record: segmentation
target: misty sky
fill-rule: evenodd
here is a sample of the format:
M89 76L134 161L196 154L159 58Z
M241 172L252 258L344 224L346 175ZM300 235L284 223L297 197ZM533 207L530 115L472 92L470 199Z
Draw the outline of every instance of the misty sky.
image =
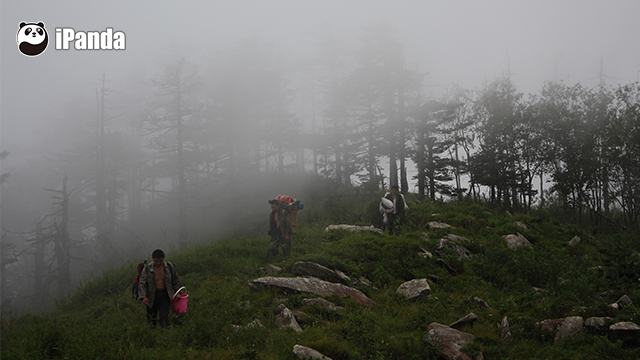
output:
M516 86L525 94L538 92L544 81L558 79L591 87L597 85L601 58L609 84L625 83L640 80L640 0L506 1L350 1L312 0L212 1L13 1L3 0L0 9L2 35L0 67L1 149L16 152L26 151L30 142L37 140L39 128L60 113L63 104L84 93L93 92L103 70L113 79L123 79L135 71L148 77L155 74L147 70L162 59L161 55L178 44L191 44L191 53L197 55L224 50L243 38L258 36L263 40L276 43L287 51L285 58L297 59L306 57L311 50L312 34L329 34L350 44L356 44L364 26L386 21L397 29L396 38L405 45L406 59L428 75L426 86L434 92L454 82L474 90L510 69ZM126 51L99 51L55 50L55 27L85 31L103 31L108 27L126 33ZM22 21L27 22L44 22L49 34L49 47L38 57L28 57L19 52L15 36Z

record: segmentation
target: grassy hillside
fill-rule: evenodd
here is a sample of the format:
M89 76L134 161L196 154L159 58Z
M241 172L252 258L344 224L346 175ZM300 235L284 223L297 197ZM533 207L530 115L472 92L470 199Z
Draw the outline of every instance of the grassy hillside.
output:
M545 216L510 215L504 212L469 204L413 203L410 198L411 211L402 237L340 232L324 233L325 224L300 222L290 259L266 259L267 236L227 239L179 252L168 253L166 259L174 263L190 295L188 312L180 316L172 315L171 329L151 329L145 322L143 305L131 297L131 284L137 272L133 263L87 283L49 314L2 318L1 358L6 359L295 359L292 349L295 344L311 347L334 359L438 359L437 351L423 341L426 327L433 322L449 325L472 311L479 316L476 324L462 330L475 335L475 342L464 350L474 358L481 352L485 359L609 359L640 358L640 349L610 340L607 336L584 333L553 346L554 335L537 328L535 322L569 316L609 316L618 321L632 321L640 324L640 314L633 305L615 311L609 305L626 293L634 303L640 303L640 236L629 233L598 233ZM292 265L299 260L311 261L345 272L353 278L366 277L374 286L358 288L379 304L369 309L348 298L333 296L326 299L346 309L338 313L315 307L302 307L302 299L318 296L310 294L285 295L275 290L250 292L247 281L264 275L260 268L272 263L284 269L278 276L291 276ZM404 281L435 275L442 279L431 285L433 296L409 303L395 291ZM459 260L451 254L443 257L435 254L436 241L448 234L456 234L471 240L467 247L474 256L472 260ZM286 307L310 314L312 319L301 323L303 333L279 329L274 322L278 300L287 298ZM509 249L501 236L520 232L533 244L533 248ZM513 338L503 342L497 325L507 315ZM430 229L426 224L433 219L452 225L450 229ZM453 276L435 262L441 257L458 272ZM234 330L233 324L244 326L257 319L265 326ZM474 296L484 299L491 308L481 308L467 299ZM432 259L417 255L420 247L434 254ZM568 242L576 235L583 240L576 246L568 246ZM375 206L363 206L364 217ZM526 231L515 222L527 225Z

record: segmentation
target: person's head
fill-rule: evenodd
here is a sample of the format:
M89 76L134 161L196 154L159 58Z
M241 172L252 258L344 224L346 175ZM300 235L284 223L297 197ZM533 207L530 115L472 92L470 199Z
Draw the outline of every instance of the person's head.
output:
M159 266L162 265L165 255L163 251L159 249L157 249L153 251L152 256L153 261L155 266Z
M391 191L393 194L397 194L399 192L399 188L398 185L392 185L391 187Z
M273 199L274 200L269 200L269 203L271 207L272 212L273 211L278 211L279 209L279 202L277 200Z

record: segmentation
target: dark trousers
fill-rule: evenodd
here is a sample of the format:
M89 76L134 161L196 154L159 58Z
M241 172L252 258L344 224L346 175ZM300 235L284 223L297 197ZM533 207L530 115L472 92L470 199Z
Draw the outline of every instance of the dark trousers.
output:
M156 327L156 317L159 312L159 317L160 325L163 329L169 326L169 310L171 306L171 300L166 289L162 289L160 290L156 290L154 303L152 307L147 306L147 320L152 326Z
M398 214L389 213L388 215L387 213L388 218L389 234L392 235L400 235L402 231L401 221L402 219L402 215Z
M280 236L270 238L269 250L268 254L271 256L277 256L279 252L277 247L282 246L283 255L286 257L290 257L291 245L291 238L289 238L289 241L286 241L284 237Z

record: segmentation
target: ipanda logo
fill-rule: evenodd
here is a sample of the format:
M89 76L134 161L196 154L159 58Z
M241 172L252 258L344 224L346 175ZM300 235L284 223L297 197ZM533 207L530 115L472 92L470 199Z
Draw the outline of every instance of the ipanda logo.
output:
M70 50L70 44L73 43L76 50L124 50L126 47L126 40L125 33L121 31L113 31L113 28L106 28L106 30L101 32L95 31L76 31L72 28L56 28L56 32L55 36L56 40L56 50Z
M103 31L77 31L72 28L66 27L55 29L55 50L70 50L73 43L73 47L77 50L126 50L126 36L124 32L120 31L114 31L113 28L107 28ZM43 22L33 23L21 22L17 34L17 42L20 52L27 56L37 56L44 52L47 47L49 39L47 31Z
M17 42L19 46L19 50L25 55L30 56L36 56L44 52L48 44L48 35L43 22L33 23L20 22L19 29L17 35Z

